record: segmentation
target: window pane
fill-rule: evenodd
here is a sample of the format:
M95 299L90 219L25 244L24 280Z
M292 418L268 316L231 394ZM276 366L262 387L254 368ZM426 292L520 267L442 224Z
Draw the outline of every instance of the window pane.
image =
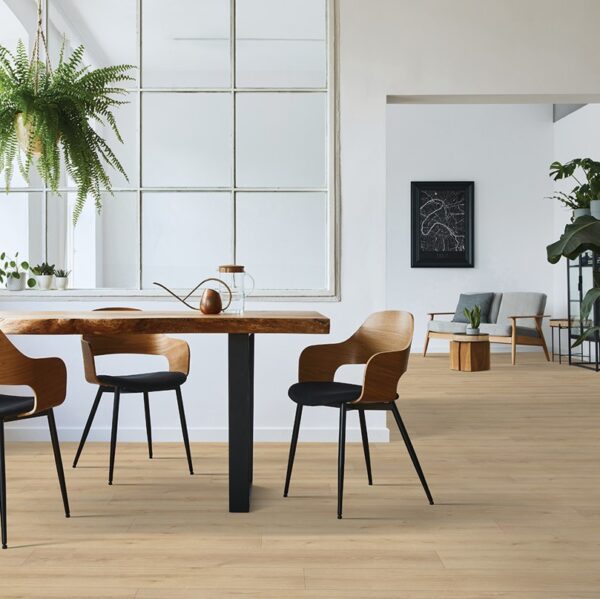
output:
M69 286L79 289L112 288L125 289L137 289L139 284L139 229L137 192L116 192L114 197L107 193L103 194L103 208L101 214L97 214L93 201L89 200L75 228L72 224L72 213L76 194L71 192L58 195L49 195L47 212L48 248L48 261L55 264L57 268L64 268L71 271Z
M142 233L143 245L142 254L143 288L157 289L152 282L157 281L172 289L191 289L203 279L216 273L218 265L230 262L232 258L232 231L233 213L230 193L194 193L188 192L158 193L148 192L143 195L142 222Z
M49 22L48 35L51 55L55 64L65 35L67 54L81 44L85 47L85 62L95 68L121 64L138 65L137 38L137 15L136 0L53 0L49 0L49 9L48 14ZM129 82L123 87L136 87L137 82ZM31 23L36 22L32 12ZM131 75L137 78L137 69ZM32 9L35 4L31 1Z
M10 258L14 258L15 254L19 252L19 261L29 261L32 265L43 261L43 198L41 193L0 193L0 254L5 251Z
M142 0L142 43L143 87L228 87L230 83L230 23L229 0Z
M237 161L237 185L244 187L325 187L327 176L327 94L321 93L239 93L237 99L237 126L236 139Z
M257 87L325 87L327 74L326 11L327 0L237 0L236 5L237 20L236 27L236 81L238 86Z
M143 185L153 187L221 187L231 185L232 132L231 95L222 93L143 93Z
M257 289L279 290L290 289L326 289L328 285L328 238L327 193L238 193L236 197L237 247L237 262L246 266L246 270L255 277Z

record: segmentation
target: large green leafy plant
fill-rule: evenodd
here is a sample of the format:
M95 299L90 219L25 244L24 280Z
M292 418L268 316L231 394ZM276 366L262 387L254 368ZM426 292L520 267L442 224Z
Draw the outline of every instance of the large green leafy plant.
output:
M563 164L557 161L550 164L550 177L555 181L567 179L573 179L576 184L571 191L567 193L560 191L551 196L551 199L555 199L572 209L583 208L589 208L592 200L600 199L600 163L589 158L577 158ZM582 173L583 177L578 173Z
M555 264L563 257L573 260L587 251L591 251L600 254L600 220L590 216L583 216L578 218L571 224L567 225L559 240L547 247L547 258L550 263ZM600 297L600 273L594 273L594 286L587 291L581 305L580 319L584 323L588 318L596 302ZM579 345L586 339L593 338L600 330L600 326L594 326L586 329L573 345Z
M81 45L66 58L63 44L57 66L52 70L48 59L43 63L39 58L39 46L29 58L23 43L19 42L15 54L0 45L0 173L4 172L7 192L9 190L15 158L24 177L28 180L31 167L35 163L38 173L52 191L59 192L62 162L77 188L77 193L73 216L74 223L78 219L88 196L93 199L98 210L102 207L102 189L111 193L111 183L105 167L112 167L126 177L124 169L107 142L94 130L94 124L108 126L122 143L113 110L126 101L116 98L128 92L118 85L133 78L129 74L133 66L119 65L93 69L83 64L84 49Z

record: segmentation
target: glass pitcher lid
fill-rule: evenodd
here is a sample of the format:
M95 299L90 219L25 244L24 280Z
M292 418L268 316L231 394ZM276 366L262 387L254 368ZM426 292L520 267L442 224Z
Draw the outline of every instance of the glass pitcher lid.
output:
M221 273L241 273L245 272L244 269L245 267L242 265L220 265L217 270Z

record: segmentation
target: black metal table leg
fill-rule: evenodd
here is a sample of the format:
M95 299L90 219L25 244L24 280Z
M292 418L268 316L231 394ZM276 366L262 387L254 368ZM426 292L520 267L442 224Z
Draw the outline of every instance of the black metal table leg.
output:
M250 512L250 498L253 473L253 430L254 334L229 334L228 362L229 396L229 512Z
M562 364L562 356L561 337L561 328L559 325L558 332L558 342L559 360L559 364Z

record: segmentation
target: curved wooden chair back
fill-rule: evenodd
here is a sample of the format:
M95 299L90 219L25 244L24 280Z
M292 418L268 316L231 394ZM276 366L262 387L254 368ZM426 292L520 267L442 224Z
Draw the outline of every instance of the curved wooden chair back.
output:
M407 369L414 328L414 319L411 313L404 311L383 311L372 314L350 338L340 343L311 346L305 349L300 356L299 373L299 382L324 382L333 381L337 370L341 365L356 364L366 364L362 396L354 403L382 403L394 401L398 397L397 392L398 381Z
M162 334L143 333L139 334L120 334L116 329L114 335L100 335L88 334L82 336L82 346L85 376L88 382L100 385L97 376L95 361L96 356L123 354L161 355L167 359L170 371L189 374L190 356L189 346L186 341L169 337ZM141 311L137 308L117 307L110 307L106 308L100 308L94 311Z
M35 401L33 410L20 416L27 416L48 410L62 404L66 396L66 385L67 379L65 363L58 358L43 358L35 359L22 354L0 330L0 385L14 386L29 386L33 391Z

